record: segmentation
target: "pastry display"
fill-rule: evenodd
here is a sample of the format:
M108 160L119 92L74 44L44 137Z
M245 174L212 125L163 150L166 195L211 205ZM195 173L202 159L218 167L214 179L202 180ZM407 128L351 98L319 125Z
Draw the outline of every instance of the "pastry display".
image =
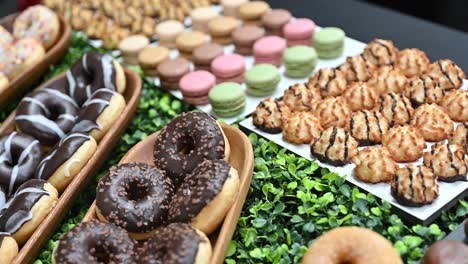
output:
M357 178L362 181L372 183L387 182L391 181L392 177L395 173L399 167L397 163L392 159L390 154L386 148L371 146L372 147L367 147L360 151L352 158L352 162L355 164L354 173Z
M375 70L375 66L366 61L362 54L351 57L347 57L346 62L342 64L339 68L345 75L348 82L361 81L368 81L373 75Z
M446 94L443 98L440 103L440 104L452 120L460 122L468 122L468 90L453 90Z
M380 96L376 105L375 110L380 111L383 115L389 122L390 126L408 124L413 116L414 110L408 98L400 94L392 93L384 94Z
M440 240L431 245L424 256L421 263L424 264L441 264L460 263L464 263L468 257L468 246L464 243L460 241L450 240Z
M380 67L389 65L393 65L397 62L398 50L394 44L391 40L377 39L372 40L374 41L369 42L364 50L363 54L366 60L377 67Z
M233 82L240 83L244 83L244 77L246 69L246 64L243 56L236 54L227 54L216 57L211 64L211 69L217 80L217 83Z
M324 130L316 140L312 142L310 149L312 155L322 162L328 163L334 166L343 166L350 163L351 158L353 158L357 153L358 142L344 129L339 127L332 126Z
M283 54L287 47L286 42L283 38L275 36L268 36L258 39L254 44L253 49L253 53L255 61L255 64L267 63L280 67L283 63Z
M390 129L389 129L387 133L383 135L382 140L382 145L387 148L391 155L394 160L398 162L410 162L415 161L421 157L426 146L424 138L419 130L413 127L406 125L402 126L396 126Z
M317 32L314 35L314 47L317 51L318 55L321 59L332 59L340 57L343 53L345 44L345 33L342 29L335 27L326 27Z
M397 68L391 65L387 65L381 67L377 69L374 75L369 79L368 84L372 85L377 95L385 94L390 93L401 93L407 86L408 80L406 76Z
M404 92L405 96L409 98L415 108L423 104L428 103L426 104L439 103L444 95L444 91L441 87L437 79L435 79L429 75L425 74L414 78L410 80Z
M169 58L170 52L169 54L169 49L163 46L147 46L141 50L138 54L138 63L144 72L146 76L156 77L158 74L157 70L157 66L163 61Z
M183 95L184 102L194 105L205 105L209 103L208 96L209 91L216 85L216 79L214 75L209 72L201 70L199 71L195 71L187 74L181 79L179 83L180 89Z
M389 124L387 120L381 113L377 111L361 110L352 113L348 123L346 126L347 131L357 140L360 146L364 146L378 144L382 142L382 138L387 132L389 128Z
M280 73L276 67L270 64L258 64L255 65L247 71L245 77L245 81L247 88L247 93L253 96L262 97L270 95L276 90L279 83L281 79Z
M421 75L423 73L429 68L430 61L429 60L424 52L420 50L415 48L406 49L399 51L397 58L396 67L400 69L403 74L409 78Z
M374 91L374 87L366 83L362 82L355 82L348 86L348 87L342 96L345 98L352 111L367 109L372 109L376 103L377 99L377 95Z
M404 264L397 251L393 246L391 242L379 234L369 229L352 226L347 227L338 227L327 232L314 241L305 254L301 262L303 264L326 263L369 263L392 264Z
M344 127L349 121L350 116L352 111L350 107L346 101L343 97L328 97L316 103L313 107L313 111L316 116L320 119L322 127L326 128L334 126L340 127Z
M347 86L347 80L344 73L340 70L335 68L322 68L316 72L313 76L309 78L307 86L311 89L318 89L323 97L334 96L338 96L342 94L345 90Z
M0 232L0 262L3 263L11 263L18 253L19 250L18 245L14 238L9 234L4 232Z
M449 138L449 142L452 144L457 144L461 146L461 147L465 149L465 154L468 155L468 123L462 123L457 126L451 138Z
M219 16L219 14L216 9L211 6L206 6L204 7L199 7L192 10L190 14L191 19L192 23L192 29L196 31L199 31L207 33L209 31L208 26L209 21L210 21L218 16Z
M261 17L261 22L263 26L266 30L267 31L267 35L273 35L281 37L283 36L283 27L292 19L292 15L288 10L284 9L273 9L263 14L262 19Z
M223 7L223 11L225 16L238 17L239 17L239 7L243 4L249 1L250 0L221 0L221 3Z
M312 111L314 104L321 100L321 96L317 89L310 89L303 84L294 84L284 91L283 100L286 105L293 111Z
M314 48L307 46L299 45L288 48L284 53L284 62L286 70L285 75L292 78L305 78L309 76L315 68L318 62L318 57L316 52Z
M411 164L403 168L399 168L393 176L391 183L391 194L399 203L406 206L417 207L432 203L439 195L439 186L437 177L430 168L420 165Z
M290 110L283 100L275 99L268 97L257 105L255 112L253 112L252 117L254 125L261 130L268 133L274 134L281 133L282 129L284 125L284 120L290 116Z
M424 152L424 165L429 168L433 170L439 181L451 182L458 181L463 181L467 179L468 175L468 165L465 160L465 154L464 149L460 145L440 142L431 146L431 152Z
M448 138L452 134L453 130L453 123L450 118L443 110L441 107L435 104L424 104L415 110L411 120L411 125L415 127L420 131L423 136L425 140L432 142L440 141Z
M445 90L456 89L460 88L463 83L463 79L465 78L465 74L461 68L452 61L447 59L443 59L445 60L440 60L432 63L429 67L428 72L427 70L428 75L438 80L441 88Z
M175 59L168 59L163 61L157 66L157 70L160 82L161 88L169 90L175 90L179 89L179 82L182 77L186 74L190 72L190 64L188 60L183 58L177 58Z
M313 40L315 29L315 23L311 20L307 18L299 18L291 21L283 26L283 35L287 42L287 46L294 46L298 45L313 46Z
M225 82L215 86L208 94L210 104L211 104L213 112L220 117L234 117L240 115L244 111L246 104L246 95L244 90L242 86L235 82Z
M159 45L164 46L168 48L175 48L176 44L175 42L177 37L182 33L184 32L184 26L181 22L173 20L169 20L162 22L157 25L155 30L155 34L159 37Z
M323 129L320 124L320 121L310 112L292 112L289 116L284 118L283 123L282 129L283 133L283 138L287 141L296 144L309 144L313 141L317 139L320 135Z
M186 31L182 33L176 38L176 46L179 51L179 56L183 57L189 60L192 60L192 53L194 49L208 43L208 36L205 34L199 31Z
M212 42L222 45L226 45L231 44L233 40L231 34L242 24L239 20L233 17L225 16L219 16L209 21L208 26L208 30L212 38Z
M262 25L261 17L270 10L270 7L268 3L263 1L249 1L240 5L238 10L239 14L239 16L243 21L244 24L249 25L260 26Z
M239 27L232 32L232 39L235 46L235 52L245 56L249 56L253 54L253 46L256 41L261 38L265 36L265 29L257 26L250 26L249 25L245 26Z
M211 64L214 59L222 55L224 55L224 50L223 46L220 45L215 43L209 43L195 48L192 54L193 60L194 65L196 70L200 70L211 71Z
M123 60L127 63L135 65L138 64L138 56L141 51L150 43L147 37L143 35L133 35L128 37L127 37L120 41L118 45L118 49L121 51Z

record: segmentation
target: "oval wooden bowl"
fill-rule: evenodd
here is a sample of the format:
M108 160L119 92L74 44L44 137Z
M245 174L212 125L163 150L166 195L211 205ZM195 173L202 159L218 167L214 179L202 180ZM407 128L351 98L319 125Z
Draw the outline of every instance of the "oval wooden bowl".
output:
M18 98L26 93L32 85L42 77L47 71L50 65L57 63L65 54L69 46L70 42L72 29L69 23L59 16L60 24L60 29L59 38L53 46L47 50L45 55L41 61L24 70L20 75L10 81L7 87L0 91L0 110L9 102ZM12 33L12 27L14 20L19 14L14 14L0 19L0 25Z
M210 264L219 264L223 263L231 240L235 230L243 206L250 187L253 171L253 163L254 159L252 146L247 136L238 129L225 124L220 124L231 146L231 155L229 161L232 166L237 169L240 179L240 187L238 196L235 202L227 214L219 229L209 236L213 247L213 255ZM156 132L137 144L131 149L127 153L118 164L133 162L141 162L153 165L153 149L154 143L160 132ZM95 213L95 203L94 201L83 220L87 221L98 218Z
M84 188L92 177L97 173L99 169L130 123L138 105L141 91L141 80L138 74L128 69L124 68L127 82L127 87L123 95L126 101L126 106L123 112L118 119L98 144L97 150L82 170L78 173L60 196L58 201L54 207L48 215L38 227L26 243L20 249L19 253L13 261L14 264L29 263L33 261L44 244L51 236L69 208L78 195ZM15 129L15 111L5 121L0 128L0 136L9 133ZM64 78L65 72L42 84L38 89L46 86L57 78Z

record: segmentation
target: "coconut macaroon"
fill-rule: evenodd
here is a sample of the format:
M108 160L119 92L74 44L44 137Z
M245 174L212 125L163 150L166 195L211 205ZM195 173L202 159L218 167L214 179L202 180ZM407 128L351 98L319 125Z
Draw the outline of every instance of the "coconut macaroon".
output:
M374 41L369 42L364 50L363 54L365 59L370 63L376 66L376 67L380 67L388 65L392 65L397 61L398 50L394 44L391 40L377 39L372 40Z
M343 166L350 163L351 158L357 154L358 150L357 151L358 144L356 140L344 129L339 127L329 127L320 134L319 138L312 142L311 147L311 154L315 157L322 162L328 163L334 166Z
M328 97L316 103L313 108L313 112L320 120L322 127L325 128L332 127L330 126L344 127L348 121L352 111L350 107L346 101L343 97Z
M399 93L403 91L407 84L408 78L397 68L395 66L387 65L388 66L383 66L377 69L376 71L369 80L368 84L372 85L376 94L379 95L387 93Z
M284 119L283 132L283 138L287 141L296 144L309 144L320 136L320 134L323 129L320 124L320 120L315 117L311 112L293 112L290 116Z
M316 89L310 89L303 84L294 84L284 91L283 100L286 105L293 111L310 111L315 103L321 100L320 92Z
M467 179L467 175L468 165L465 160L464 154L464 149L460 145L441 142L431 146L431 151L424 153L424 165L432 169L440 181L452 182L457 181L462 181Z
M361 81L368 81L374 73L375 69L375 66L366 61L363 55L359 55L353 56L351 57L347 57L346 61L338 68L345 74L345 76L348 82Z
M468 90L452 90L441 100L440 104L445 110L448 114L452 120L460 122L468 122Z
M290 113L289 107L285 104L283 100L276 99L269 97L257 104L257 106L255 111L252 115L253 124L259 129L267 133L276 134L281 132L283 127L284 119L287 119Z
M387 148L391 156L395 161L400 162L411 162L415 161L421 157L426 146L424 139L420 131L416 128L406 125L401 126L397 126L392 128L383 136L382 141L383 146Z
M352 162L356 165L354 169L354 173L357 178L362 181L371 183L388 182L391 180L393 175L399 167L397 163L392 159L390 154L387 149L383 147L371 146L372 147L367 147L360 151L359 151L357 155L352 158Z
M430 76L439 80L441 88L447 90L460 88L463 83L463 79L465 78L465 74L462 69L451 60L447 59L443 59L435 62L430 65L428 71L427 71Z
M431 104L432 103L439 103L442 98L443 98L444 94L444 90L440 86L438 80L424 73L423 75L412 78L409 82L405 90L405 96L409 98L415 108L425 103Z
M425 52L419 49L415 48L410 48L412 49L407 49L401 50L398 54L396 66L398 68L402 71L403 74L409 78L420 75L426 71L429 67L430 62Z
M345 74L341 70L334 68L322 68L316 72L313 76L309 78L307 85L309 89L316 89L320 92L322 97L334 96L338 96L342 94L346 90L347 84L347 80Z
M383 115L389 122L390 126L408 124L410 121L413 114L414 110L408 98L400 94L390 93L388 94L384 94L380 96L376 105L375 110L380 111Z
M357 140L360 146L371 145L381 143L383 135L386 134L389 128L389 124L387 120L381 113L377 111L361 110L362 111L353 112L349 121L346 127L347 131Z
M411 125L418 128L425 140L433 142L440 141L448 138L452 134L453 130L453 123L449 116L445 113L441 107L435 104L424 104L415 110L411 121Z
M453 134L449 139L449 142L452 144L457 144L461 146L465 150L465 154L468 155L468 123L462 123L457 126Z
M346 100L352 111L367 109L371 109L375 106L378 96L374 91L374 87L364 82L355 82L348 86L347 90L344 92L343 96Z

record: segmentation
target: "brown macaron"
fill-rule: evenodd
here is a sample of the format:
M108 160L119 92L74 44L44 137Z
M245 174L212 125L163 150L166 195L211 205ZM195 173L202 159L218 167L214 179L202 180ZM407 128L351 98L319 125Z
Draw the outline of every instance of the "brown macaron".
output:
M263 15L264 14L270 10L270 8L269 4L263 1L252 1L242 4L239 8L239 15L246 25L252 25L261 26L261 19Z
M283 9L274 9L265 13L264 13L261 19L263 25L267 31L267 35L274 35L282 37L282 30L283 26L289 22L292 18L292 17L291 13L287 10Z
M145 75L155 77L157 76L157 66L163 61L169 58L170 53L168 48L161 46L146 46L138 55L138 60L140 67L144 70Z
M212 41L219 44L223 45L227 45L232 43L231 35L234 30L239 27L241 23L237 18L231 17L220 16L211 20L208 24L209 33L212 37Z
M196 48L193 52L193 61L197 70L202 70L211 71L211 63L215 58L224 54L224 49L221 45L214 43L210 43L206 44Z
M205 34L201 32L197 31L186 31L178 36L176 39L176 45L179 50L180 55L190 60L192 60L192 53L194 49L207 43L208 43L208 36Z
M255 26L247 25L236 29L232 34L232 38L234 43L236 47L236 53L243 55L251 55L253 52L252 48L255 42L256 41L264 36L265 36L265 31L263 28Z
M149 41L147 37L143 35L133 35L126 38L119 42L118 47L118 48L122 53L122 57L123 59L126 63L135 65L138 64L138 55L140 51L144 48L149 45Z
M188 60L183 58L178 58L174 59L169 59L165 60L158 65L157 70L159 76L161 88L168 90L175 90L179 89L179 82L182 77L190 71L190 64Z

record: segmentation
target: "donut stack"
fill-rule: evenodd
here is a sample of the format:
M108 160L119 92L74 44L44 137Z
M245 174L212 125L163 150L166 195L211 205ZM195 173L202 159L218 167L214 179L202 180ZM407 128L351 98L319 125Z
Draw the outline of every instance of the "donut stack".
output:
M439 195L438 181L452 182L468 179L466 130L468 119L468 91L461 88L465 75L462 69L449 59L441 60L431 63L423 51L416 49L407 49L399 51L390 40L376 39L369 43L362 54L347 58L343 64L335 68L323 68L311 76L307 84L296 84L285 90L282 99L266 99L259 104L252 116L254 126L267 133L283 133L284 140L294 144L309 144L313 156L323 163L335 166L343 166L354 162L354 175L358 180L368 183L390 182L390 189L395 201L404 205L420 207L433 202ZM405 163L419 161L424 165L417 166L397 163ZM370 147L357 149L366 146Z
M11 33L0 25L0 92L6 87L10 81L14 79L28 68L38 63L45 55L45 51L51 48L59 38L60 26L59 20L56 14L48 8L40 5L36 5L27 9L17 16L14 21Z
M74 241L96 228L112 228L124 233L117 238L98 238L123 241L122 251L117 250L127 257L146 263L172 263L171 259L184 259L183 263L196 263L197 255L207 263L211 257L211 245L207 238L221 223L236 199L239 189L239 176L236 169L229 164L230 146L220 126L212 117L205 113L188 112L179 116L161 130L154 144L154 165L138 162L121 164L110 169L109 174L102 179L97 186L96 207L96 215L103 223L94 222L86 223L64 236L59 244L59 248L54 255L56 261L65 256L84 254L83 259L92 251L76 252L83 247L71 247ZM139 256L126 249L135 247L136 243L133 239L142 242L143 253ZM112 252L110 255L117 258L119 253Z
M57 202L58 196L89 161L97 148L97 144L120 115L125 107L125 101L121 94L125 88L125 75L120 65L109 56L96 53L87 53L66 72L65 76L48 83L46 87L38 89L22 99L16 110L16 130L0 138L0 232L5 233L20 245L24 244Z

